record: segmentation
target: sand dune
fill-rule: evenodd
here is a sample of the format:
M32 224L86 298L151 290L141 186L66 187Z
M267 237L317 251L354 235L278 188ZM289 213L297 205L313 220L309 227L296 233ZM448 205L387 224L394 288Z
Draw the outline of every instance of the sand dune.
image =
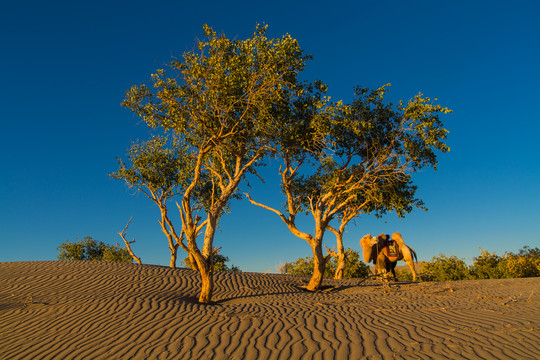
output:
M433 283L393 284L388 287L375 282L325 280L327 290L310 294L298 288L306 279L300 277L246 273L216 273L215 305L198 305L199 277L191 270L144 265L97 262L50 262L0 263L0 359L391 359L540 359L540 278Z

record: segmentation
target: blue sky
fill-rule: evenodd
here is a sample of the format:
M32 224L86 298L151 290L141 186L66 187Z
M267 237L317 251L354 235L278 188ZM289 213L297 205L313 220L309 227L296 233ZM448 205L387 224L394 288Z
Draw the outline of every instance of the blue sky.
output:
M157 208L141 194L135 195L121 182L109 178L107 174L117 169L115 157L124 155L132 140L148 138L148 127L120 104L128 88L148 80L151 72L192 48L196 37L202 37L202 24L207 24L230 37L248 38L257 23L266 23L273 38L289 32L313 58L303 75L307 79L320 79L328 84L332 99L351 100L353 87L360 85L375 88L390 82L392 100L407 99L421 92L455 111L442 119L449 133L450 152L439 157L438 171L427 170L415 175L419 195L430 211L416 211L402 220L390 215L381 220L365 215L349 226L344 245L359 250L358 240L365 234L401 232L406 242L416 250L421 260L429 260L440 253L459 256L470 263L481 247L499 254L520 249L523 245L540 246L540 144L539 140L540 24L537 18L540 8L536 1L343 1L332 4L326 1L153 1L51 1L3 1L0 5L0 261L55 260L59 243L87 236L109 243L122 241L117 234L133 216L127 236L137 239L133 249L144 263L168 265L167 241L159 229ZM215 242L233 262L245 271L275 272L277 264L311 254L306 242L292 236L276 215L242 201L233 203L232 212L223 218ZM276 174L267 174L268 187L256 186L252 192L255 199L282 202L275 197ZM324 240L330 247L336 242L329 232ZM308 217L300 225L306 230L313 228Z

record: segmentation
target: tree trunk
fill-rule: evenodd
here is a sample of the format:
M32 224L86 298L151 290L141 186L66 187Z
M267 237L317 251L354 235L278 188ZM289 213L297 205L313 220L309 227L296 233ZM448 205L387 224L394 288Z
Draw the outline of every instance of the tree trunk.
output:
M338 256L338 262L334 278L337 279L343 279L344 272L345 266L345 254L343 244L343 234L344 233L340 232L336 235L337 246Z
M170 247L171 252L170 267L171 268L176 268L177 253L178 247L177 245L175 246Z
M322 284L325 268L327 258L323 255L322 248L322 241L317 241L313 238L311 245L313 251L314 259L314 271L310 281L306 289L310 291L315 291L320 289Z
M213 283L213 266L209 267L203 267L203 269L200 269L201 279L201 290L199 299L199 303L206 304L210 303L212 298L214 281Z
M198 268L197 263L194 256L190 253L188 254L189 258L189 264L192 270L197 270L198 272Z

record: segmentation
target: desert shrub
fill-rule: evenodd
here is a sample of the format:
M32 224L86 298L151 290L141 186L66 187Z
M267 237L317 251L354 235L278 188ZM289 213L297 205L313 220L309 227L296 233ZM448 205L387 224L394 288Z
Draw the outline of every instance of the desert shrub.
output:
M291 262L286 262L279 271L283 274L312 276L314 267L314 262L313 257L308 256L304 258L299 258L295 261ZM329 277L333 276L331 269L330 270L327 265L324 274L325 277Z
M360 260L360 253L348 247L345 251L345 267L343 275L343 278L362 278L367 277L370 273L369 266ZM332 277L334 275L337 268L338 262L337 256L333 256L327 264L327 269L329 269Z
M233 265L232 264L230 268L226 263L230 261L229 257L219 254L219 248L215 248L214 259L214 271L225 271L242 272L238 266ZM181 266L192 269L196 269L196 266L193 266L191 263L189 256L182 261Z
M369 275L369 267L360 260L360 253L350 248L345 250L345 267L343 275L344 278L362 278ZM309 257L299 258L293 262L287 262L281 267L280 272L284 274L297 275L301 275L312 276L314 264L313 257ZM337 268L338 262L337 256L334 256L327 262L324 274L325 277L333 277Z
M536 248L532 248L525 246L516 253L506 253L502 256L499 256L494 253L490 253L481 249L481 256L474 258L474 262L471 268L471 272L475 278L482 279L495 279L506 278L531 277L540 276L540 249Z
M404 268L400 268L402 269L397 269L395 270L396 274L396 277L401 281L412 281L413 279L412 273L406 269Z
M111 246L100 241L99 242L88 236L83 239L73 243L69 239L57 248L58 252L57 258L60 260L73 260L92 261L97 260L121 262L132 262L132 258L126 249L122 248L117 244Z
M540 276L540 248L530 248L529 246L525 246L519 250L517 254L510 253L505 256L506 264L506 269L510 277L535 277Z
M303 258L299 258L295 261L291 262L287 262L280 268L280 273L284 274L295 275L301 275L312 276L314 264L313 257L308 257ZM328 269L324 275L328 277Z
M107 245L103 252L102 261L124 262L128 262L129 263L133 261L133 258L125 248L122 248L117 244L113 245Z
M448 281L470 279L471 275L469 269L464 260L458 258L454 255L447 257L441 253L438 257L434 257L430 262L426 262L420 275L423 280L430 281Z
M473 258L473 264L471 268L471 273L474 278L481 279L499 279L509 277L506 266L507 262L507 258L498 256L496 253L490 253L486 250L480 249L481 255Z

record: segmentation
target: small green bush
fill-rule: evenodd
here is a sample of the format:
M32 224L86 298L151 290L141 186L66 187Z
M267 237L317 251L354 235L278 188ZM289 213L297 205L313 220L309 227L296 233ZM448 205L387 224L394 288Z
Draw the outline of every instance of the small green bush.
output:
M370 274L369 267L360 260L360 253L350 248L345 250L345 267L343 275L343 278L362 278L366 277ZM298 258L295 262L286 262L279 271L283 274L312 276L314 265L313 257ZM327 263L326 266L324 276L332 278L334 275L337 268L338 262L337 256L333 256Z
M535 277L540 276L540 248L530 248L529 246L525 246L517 252L518 254L511 253L506 255L506 268L511 277Z
M486 250L480 249L481 255L478 257L473 258L473 265L471 268L471 273L474 278L481 279L498 279L502 278L509 277L506 266L507 261L505 257L501 257L494 253L490 253Z
M132 258L126 249L122 248L118 244L110 245L94 240L92 237L88 236L83 239L73 243L68 239L57 248L58 252L57 258L60 260L73 260L92 261L97 260L121 262L132 262Z
M293 262L287 262L280 268L280 273L284 274L295 275L303 275L308 276L312 275L314 266L313 257L306 257L304 258L299 258ZM326 269L324 276L329 276L330 270Z
M525 246L516 253L505 253L503 256L499 256L495 253L490 253L486 250L480 249L480 256L473 258L473 265L468 268L463 260L455 258L455 256L447 257L443 254L438 257L434 257L431 262L425 263L424 268L421 274L421 278L426 281L442 281L472 279L494 279L511 278L534 277L540 276L540 248Z
M434 257L430 262L426 262L420 276L424 281L449 281L471 279L471 274L464 260L458 258L454 255L447 257L443 254L439 254L439 257Z
M396 274L396 277L401 281L413 281L413 277L411 272L404 268L400 268L402 269L397 269L395 270Z
M220 271L224 271L241 272L240 267L233 265L229 268L226 263L230 261L229 257L219 254L219 249L214 255L214 272ZM196 267L192 265L189 256L182 261L181 266L192 269L196 269Z
M476 279L494 279L509 278L532 277L540 276L540 249L536 248L532 248L525 246L516 253L505 253L502 257L481 249L481 256L474 258L474 262L471 268L471 272Z

